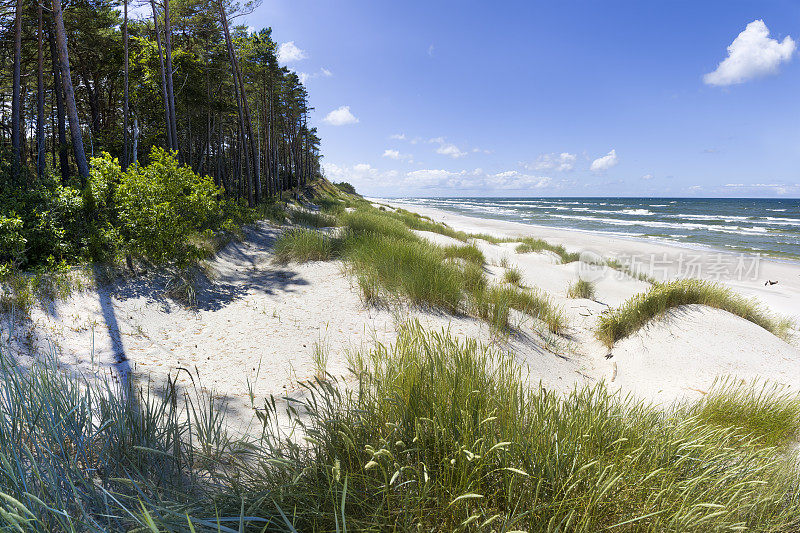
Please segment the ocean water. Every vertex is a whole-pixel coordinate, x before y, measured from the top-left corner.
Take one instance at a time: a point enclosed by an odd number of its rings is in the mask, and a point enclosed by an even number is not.
[[[758,253],[767,256],[800,261],[800,199],[698,199],[676,198],[402,198],[403,201],[421,206],[432,207],[472,216],[505,220],[559,228],[567,228],[626,237],[648,239],[675,244],[708,247],[734,252]]]

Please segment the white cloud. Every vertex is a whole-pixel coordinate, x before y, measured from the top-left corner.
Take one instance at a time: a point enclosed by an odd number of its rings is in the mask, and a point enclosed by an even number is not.
[[[445,155],[454,158],[459,158],[467,155],[467,153],[459,148],[454,144],[447,142],[442,136],[437,138],[433,138],[428,142],[435,144],[439,144],[439,146],[436,150],[436,154]]]
[[[390,170],[386,171],[378,169],[366,163],[361,163],[350,166],[341,166],[325,161],[322,165],[324,174],[329,180],[338,181],[347,181],[354,185],[357,189],[361,188],[378,187],[387,187],[392,185],[397,180],[398,172],[394,170]]]
[[[294,41],[289,41],[279,45],[277,56],[279,61],[284,64],[300,61],[308,57],[305,51],[295,45]]]
[[[417,189],[439,189],[463,191],[478,191],[482,193],[493,190],[514,191],[520,191],[525,192],[534,189],[540,189],[555,186],[550,178],[545,176],[529,175],[512,170],[495,173],[487,173],[479,168],[470,171],[464,170],[456,172],[443,169],[425,169],[408,172],[402,184]]]
[[[389,137],[390,139],[399,140],[404,140],[407,138],[406,137],[404,133],[400,133],[398,134],[393,134]]]
[[[566,172],[573,169],[577,158],[576,154],[562,153],[541,154],[534,163],[524,163],[523,167],[529,170],[543,171],[548,170],[552,170],[560,172]]]
[[[334,74],[329,70],[323,67],[317,72],[310,74],[303,72],[299,72],[298,76],[301,82],[301,83],[305,84],[307,80],[316,78],[321,77],[330,77]]]
[[[433,57],[435,48],[433,44],[431,44],[428,48],[427,52],[430,57]]]
[[[360,121],[351,112],[349,106],[342,106],[327,114],[323,120],[326,123],[330,125],[338,126],[357,123]]]
[[[609,153],[601,157],[596,159],[591,163],[590,170],[594,172],[600,172],[605,171],[615,166],[619,163],[619,159],[614,148]]]
[[[382,156],[385,157],[396,160],[398,160],[401,158],[401,154],[398,150],[386,149],[383,154]]]
[[[791,37],[787,36],[780,42],[775,39],[769,38],[769,30],[763,21],[759,19],[748,24],[745,29],[734,40],[728,48],[728,56],[717,67],[714,71],[704,75],[704,82],[709,85],[726,86],[740,83],[761,76],[777,73],[779,65],[790,60],[797,44]]]
[[[642,176],[642,179],[648,181],[653,179],[654,177],[654,175],[650,173],[648,174],[644,174],[646,175]]]

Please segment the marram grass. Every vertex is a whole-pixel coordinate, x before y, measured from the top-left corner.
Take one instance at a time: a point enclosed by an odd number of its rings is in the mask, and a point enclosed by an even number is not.
[[[612,346],[616,341],[628,336],[637,331],[652,320],[661,316],[668,311],[681,305],[700,304],[727,311],[754,323],[784,339],[788,337],[792,325],[790,321],[776,317],[765,310],[756,302],[737,294],[730,289],[719,284],[707,281],[694,279],[680,279],[656,285],[646,292],[634,296],[617,308],[602,315],[599,320],[596,333],[598,338],[608,346]]]
[[[589,280],[579,278],[578,280],[568,286],[567,291],[567,296],[570,298],[594,299],[595,295],[595,283]]]
[[[301,262],[329,260],[333,257],[337,240],[317,230],[302,228],[293,228],[282,233],[278,238],[274,246],[275,258],[280,262],[287,262],[291,260]]]
[[[468,339],[460,340],[445,331],[425,331],[417,322],[402,325],[395,342],[350,356],[354,375],[347,386],[326,374],[305,385],[305,400],[288,402],[285,416],[277,398],[266,399],[256,412],[263,426],[254,438],[231,438],[225,430],[224,413],[212,399],[193,389],[182,394],[174,382],[147,385],[142,392],[94,378],[90,382],[61,371],[53,358],[44,357],[25,370],[3,356],[0,361],[0,527],[3,531],[157,531],[238,532],[409,531],[648,532],[677,531],[686,532],[729,531],[794,532],[800,527],[800,481],[795,457],[770,446],[762,436],[785,426],[787,435],[796,435],[799,425],[790,395],[767,388],[751,392],[721,388],[708,402],[662,410],[607,391],[602,385],[580,388],[565,396],[530,386],[511,358]],[[758,417],[757,428],[742,427],[741,416],[719,418],[720,410]]]

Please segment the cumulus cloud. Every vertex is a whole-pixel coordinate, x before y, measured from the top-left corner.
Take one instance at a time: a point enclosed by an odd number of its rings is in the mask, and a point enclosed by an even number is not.
[[[776,183],[755,183],[751,184],[737,183],[729,183],[724,185],[725,190],[736,190],[740,193],[755,193],[760,194],[767,193],[771,193],[779,195],[785,195],[790,194],[795,195],[800,193],[800,184]]]
[[[383,154],[382,156],[385,157],[396,160],[399,160],[401,157],[400,151],[391,149],[386,149]]]
[[[467,153],[459,148],[454,144],[447,142],[442,136],[437,138],[433,138],[428,142],[435,144],[439,144],[439,146],[436,150],[436,154],[445,155],[454,158],[459,158],[467,155]]]
[[[523,192],[554,186],[551,178],[545,176],[531,175],[512,170],[495,173],[488,173],[479,168],[473,170],[451,171],[443,169],[425,169],[407,172],[402,184],[417,189],[423,188],[432,189],[446,189],[462,191],[519,191]]]
[[[605,171],[615,166],[619,163],[619,159],[614,148],[609,153],[604,156],[600,157],[596,159],[591,163],[590,170],[594,172],[600,172]]]
[[[577,158],[575,154],[564,152],[560,153],[541,154],[534,163],[524,163],[523,165],[527,170],[546,171],[551,170],[561,172],[566,172],[573,169]]]
[[[327,124],[335,126],[339,126],[357,123],[360,121],[351,112],[349,106],[342,106],[327,114],[323,120]]]
[[[277,56],[279,61],[284,64],[300,61],[308,57],[305,51],[295,45],[294,41],[289,41],[279,45]]]
[[[403,133],[396,133],[398,134],[393,134],[388,138],[395,140],[405,140],[406,138],[405,134]]]
[[[369,164],[365,163],[360,163],[350,166],[338,165],[328,162],[324,162],[322,166],[324,174],[329,180],[338,181],[346,181],[351,183],[358,189],[359,187],[364,188],[385,186],[389,186],[397,180],[398,172],[394,170],[383,170],[373,167]]]
[[[654,175],[649,173],[650,174],[644,174],[646,175],[642,176],[642,179],[648,181],[653,179],[654,177]]]
[[[738,84],[757,77],[777,73],[779,65],[790,60],[796,48],[796,43],[791,37],[787,36],[781,41],[769,38],[769,30],[763,21],[759,19],[748,24],[745,29],[738,35],[727,49],[729,54],[717,67],[714,71],[704,75],[704,82],[709,85],[722,86]]]

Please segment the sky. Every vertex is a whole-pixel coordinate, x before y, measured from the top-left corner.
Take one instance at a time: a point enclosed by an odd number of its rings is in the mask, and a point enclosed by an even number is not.
[[[242,22],[255,29],[270,26],[279,45],[279,61],[305,78],[322,144],[324,174],[331,180],[351,182],[362,194],[387,197],[482,196],[569,196],[800,197],[800,2],[788,0],[728,1],[488,1],[457,0],[266,0]]]

